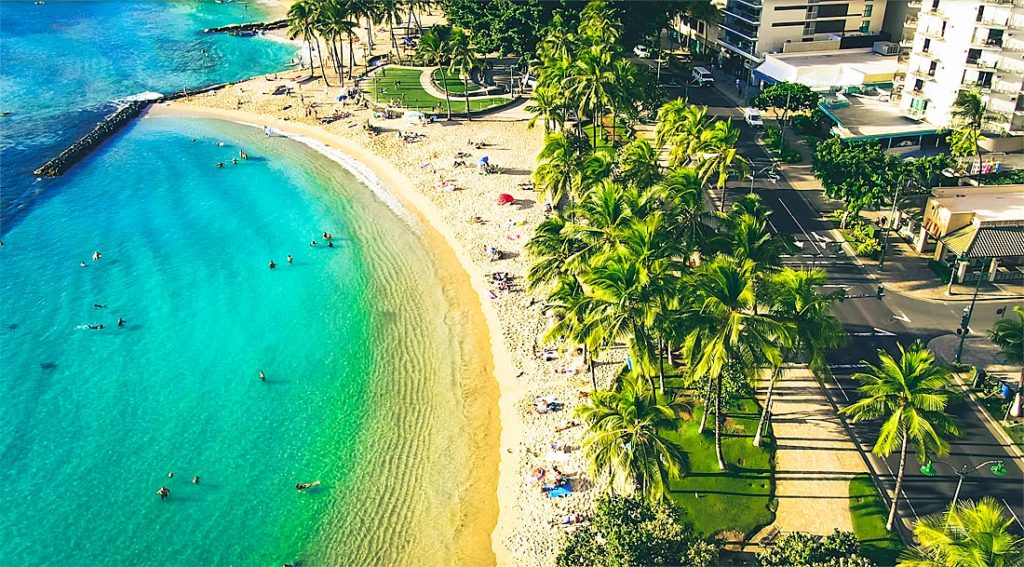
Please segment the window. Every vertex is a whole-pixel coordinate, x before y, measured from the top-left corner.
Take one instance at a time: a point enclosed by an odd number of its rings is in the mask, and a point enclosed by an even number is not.
[[[864,33],[868,33],[870,29],[870,20],[863,20],[859,28],[859,32]]]
[[[863,16],[865,17],[869,17],[872,15],[873,11],[873,6],[871,5],[866,5],[863,9]]]
[[[849,4],[827,4],[818,6],[817,14],[819,18],[832,18],[845,16],[849,14]]]
[[[845,31],[845,20],[830,20],[822,21],[818,20],[815,25],[815,33],[837,33]]]
[[[928,53],[930,48],[931,40],[927,38],[925,38],[923,42],[922,52],[924,53]]]
[[[918,91],[919,92],[923,90],[924,85],[924,81],[918,78],[915,82],[914,91]]]
[[[927,101],[922,99],[911,99],[911,108],[917,110],[922,111],[927,108]]]

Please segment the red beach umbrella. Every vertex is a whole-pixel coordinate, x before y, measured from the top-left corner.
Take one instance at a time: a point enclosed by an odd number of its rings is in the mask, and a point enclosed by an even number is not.
[[[515,204],[515,199],[511,194],[503,193],[498,196],[497,202],[500,205]]]

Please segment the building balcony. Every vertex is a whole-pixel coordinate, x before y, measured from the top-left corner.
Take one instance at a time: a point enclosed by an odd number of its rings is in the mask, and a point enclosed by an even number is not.
[[[913,55],[921,57],[930,60],[939,60],[939,56],[935,52],[929,51],[916,50],[912,51]]]
[[[920,9],[922,6],[922,2],[919,0],[912,0],[908,1],[907,6],[910,9]]]
[[[757,38],[757,29],[751,29],[748,24],[744,24],[726,17],[726,19],[719,23],[720,28],[724,29],[752,42],[756,42]]]
[[[740,7],[742,5],[734,5],[726,7],[723,12],[727,15],[744,21],[756,26],[760,24],[760,14],[752,11],[746,10]]]
[[[1022,87],[1019,82],[1015,83],[1011,82],[997,81],[992,84],[990,91],[994,93],[1009,95],[1015,95],[1021,92]]]
[[[983,93],[991,92],[993,82],[991,80],[985,81],[981,81],[974,79],[965,79],[961,82],[961,86],[965,88],[978,90]]]
[[[1001,39],[980,38],[976,39],[972,39],[970,45],[973,48],[987,50],[994,50],[998,51],[1003,49],[1003,42]]]
[[[1004,30],[1008,28],[1008,18],[984,18],[977,22],[976,25],[991,29],[997,29]]]
[[[752,59],[758,59],[758,58],[754,49],[754,43],[750,43],[731,37],[726,34],[720,34],[716,40],[719,45],[729,50],[746,56]]]
[[[939,8],[928,6],[929,7],[922,8],[919,13],[938,18],[945,20],[949,17]]]
[[[1024,42],[1018,42],[1009,42],[1002,46],[1002,52],[1019,53],[1024,53]]]
[[[968,69],[985,71],[994,70],[998,68],[997,62],[993,60],[972,60],[968,59],[965,63],[965,67]]]
[[[732,0],[732,2],[737,3],[745,4],[752,7],[758,8],[762,8],[762,0]]]
[[[919,121],[924,119],[926,115],[926,111],[924,109],[908,108],[902,108],[902,114],[907,117]],[[914,93],[910,93],[917,98],[921,98],[920,96],[914,95]]]
[[[1007,5],[1014,4],[1016,0],[980,0],[980,3],[986,5]]]
[[[944,36],[941,30],[929,29],[919,30],[918,34],[926,38],[931,39],[936,41],[940,41],[944,40]]]
[[[908,74],[916,78],[928,81],[935,81],[935,71],[923,68],[918,68],[909,71]]]

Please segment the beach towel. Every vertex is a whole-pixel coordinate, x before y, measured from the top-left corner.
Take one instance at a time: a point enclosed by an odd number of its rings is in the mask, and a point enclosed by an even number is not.
[[[570,495],[573,491],[570,486],[568,482],[564,482],[546,492],[549,498],[558,498]]]

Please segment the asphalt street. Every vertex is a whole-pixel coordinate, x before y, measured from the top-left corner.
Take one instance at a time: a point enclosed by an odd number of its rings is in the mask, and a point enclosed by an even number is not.
[[[887,292],[881,300],[875,296],[878,286],[873,266],[865,268],[846,255],[830,234],[831,224],[824,220],[829,212],[840,207],[842,203],[828,202],[820,191],[795,191],[783,177],[773,183],[762,173],[753,182],[731,183],[724,195],[715,193],[716,206],[727,204],[740,195],[753,191],[775,212],[769,218],[774,231],[793,235],[799,251],[784,259],[787,266],[819,266],[827,270],[829,288],[845,289],[849,297],[834,310],[850,334],[848,345],[827,354],[834,378],[826,387],[826,391],[837,410],[857,399],[857,384],[851,376],[863,368],[862,361],[875,361],[879,350],[897,354],[897,343],[907,345],[916,339],[928,340],[937,336],[952,333],[959,325],[964,303],[923,301]],[[973,468],[991,460],[1004,460],[1008,474],[1001,478],[994,476],[986,465],[966,476],[959,497],[975,499],[988,495],[1001,500],[1013,513],[1017,530],[1024,534],[1024,466],[987,428],[978,408],[966,399],[950,408],[960,423],[961,436],[951,443],[950,454],[940,460],[951,465],[935,464],[937,475],[931,478],[918,472],[921,465],[913,455],[909,456],[899,511],[902,518],[910,519],[941,512],[951,501],[959,479],[952,469]],[[739,148],[741,153],[753,162],[754,172],[773,167],[773,159],[756,141],[756,133],[742,122],[740,110],[718,91],[718,88],[690,88],[687,94],[691,102],[708,106],[711,114],[733,117],[743,131]],[[877,423],[850,424],[845,419],[847,428],[879,482],[890,492],[894,489],[898,453],[884,459],[870,453],[876,438]],[[971,325],[972,335],[982,335],[997,318],[996,310],[1017,303],[988,301],[977,305]],[[674,97],[684,94],[671,90]]]

